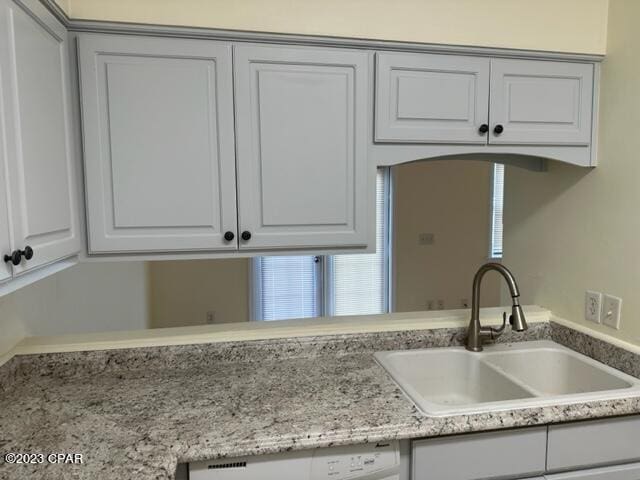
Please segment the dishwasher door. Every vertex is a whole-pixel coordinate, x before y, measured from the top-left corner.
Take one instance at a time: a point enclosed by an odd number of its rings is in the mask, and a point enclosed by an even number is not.
[[[189,480],[394,480],[405,480],[401,474],[401,460],[399,444],[397,441],[352,446],[336,447],[269,455],[250,456],[228,459],[221,459],[210,461],[194,462],[189,464]]]

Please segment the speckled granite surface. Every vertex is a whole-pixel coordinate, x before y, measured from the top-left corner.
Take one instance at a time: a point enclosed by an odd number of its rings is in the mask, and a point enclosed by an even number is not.
[[[83,453],[83,465],[7,465],[0,460],[0,479],[170,479],[178,462],[391,439],[421,437],[531,425],[640,412],[640,399],[634,399],[439,418],[425,417],[407,400],[381,367],[376,364],[371,353],[378,350],[455,345],[462,339],[462,329],[343,336],[79,353],[40,355],[17,358],[0,369],[4,389],[0,395],[0,452],[48,452]],[[526,339],[550,338],[550,325],[536,325],[527,334]]]

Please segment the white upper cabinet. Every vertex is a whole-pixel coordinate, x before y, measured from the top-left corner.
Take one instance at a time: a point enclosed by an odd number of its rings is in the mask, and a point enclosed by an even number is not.
[[[6,121],[4,117],[2,109],[0,109],[0,283],[12,277],[12,266],[10,262],[4,261],[5,255],[10,255],[11,252],[10,227],[9,223],[8,206],[9,208],[6,185],[7,186],[5,174],[6,164],[5,148],[6,142],[4,135]]]
[[[596,70],[594,63],[490,58],[443,54],[430,54],[379,52],[377,56],[375,138],[372,155],[376,163],[388,165],[416,159],[451,155],[481,153],[494,154],[498,153],[515,154],[555,159],[583,166],[595,166],[595,157],[592,148],[596,121],[594,117]]]
[[[462,154],[521,154],[533,159],[554,158],[580,165],[593,165],[592,138],[595,69],[593,63],[499,59],[486,56],[390,52],[376,52],[376,90],[373,86],[373,51],[291,45],[240,43],[140,35],[78,34],[78,44],[89,254],[160,253],[226,254],[244,250],[255,252],[338,250],[369,251],[375,243],[375,167],[419,159]],[[34,68],[40,76],[19,81],[37,92],[22,103],[26,113],[32,113],[31,99],[43,97],[42,88],[53,88],[42,68],[50,64],[50,51]],[[62,147],[53,141],[63,122],[43,135],[42,145],[62,159]],[[60,215],[35,216],[41,230],[51,231],[65,220]],[[64,191],[65,169],[46,173]],[[43,167],[33,160],[37,155],[25,150],[24,163],[30,168]],[[54,111],[60,96],[46,95],[46,111]],[[62,193],[46,203],[62,213]],[[28,201],[42,201],[35,186],[25,194]],[[48,37],[40,35],[38,51],[46,52]],[[43,131],[35,117],[24,128]]]
[[[486,144],[486,134],[479,132],[480,126],[488,123],[489,103],[490,58],[428,54],[377,53],[376,90],[376,124],[375,137],[377,141],[436,143],[459,143]]]
[[[136,252],[213,250],[237,250],[236,197],[231,44],[212,41],[105,35],[81,35],[79,45],[89,246],[91,252]]]
[[[12,250],[33,251],[33,257],[23,254],[21,262],[13,267],[13,273],[18,274],[28,270],[79,253],[80,247],[74,174],[70,105],[68,49],[66,29],[38,2],[33,0],[17,3],[10,0],[0,0],[0,77],[2,96],[1,106],[5,135],[2,139],[8,157],[4,159],[8,174],[5,180],[8,192]],[[4,202],[0,202],[0,211],[4,206]]]
[[[373,223],[375,166],[367,159],[367,149],[370,142],[370,53],[361,51],[250,45],[236,45],[234,51],[238,184],[239,232],[245,232],[240,241],[240,248],[253,249],[328,247],[362,247],[368,245],[369,229]]]
[[[592,125],[593,79],[593,64],[503,59],[493,59],[491,63],[491,133],[488,141],[493,144],[506,144],[589,145],[591,141]]]

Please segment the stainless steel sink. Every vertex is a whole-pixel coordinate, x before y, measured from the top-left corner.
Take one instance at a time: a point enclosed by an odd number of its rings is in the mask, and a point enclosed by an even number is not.
[[[469,352],[462,347],[382,352],[375,353],[375,358],[387,371],[405,393],[423,413],[432,416],[439,416],[582,402],[588,401],[640,396],[640,380],[625,374],[550,341],[535,341],[487,347],[482,353]]]

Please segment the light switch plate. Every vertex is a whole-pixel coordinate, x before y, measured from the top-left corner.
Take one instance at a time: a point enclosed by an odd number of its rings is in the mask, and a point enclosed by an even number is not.
[[[597,323],[601,323],[601,311],[602,295],[600,292],[590,291],[586,291],[585,300],[585,319],[592,322]]]
[[[620,322],[622,299],[611,295],[604,295],[601,314],[602,323],[617,330],[620,328]]]

